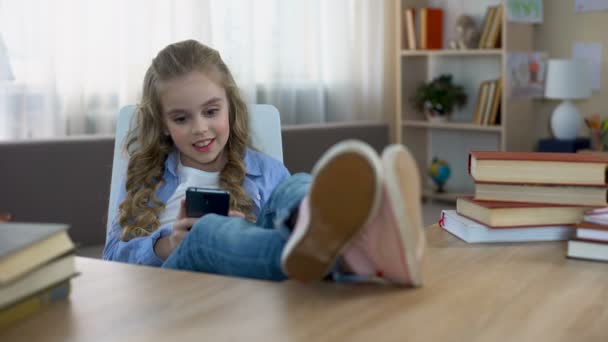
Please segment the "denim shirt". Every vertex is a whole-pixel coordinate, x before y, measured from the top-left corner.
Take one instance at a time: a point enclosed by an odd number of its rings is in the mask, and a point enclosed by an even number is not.
[[[103,259],[155,266],[160,266],[164,261],[154,253],[154,245],[159,238],[169,235],[173,227],[169,224],[160,227],[148,236],[133,238],[127,242],[120,239],[122,229],[118,221],[118,207],[126,198],[125,176],[123,176],[119,193],[115,203],[111,203],[113,216],[108,221],[105,247],[103,253]],[[246,169],[246,175],[243,186],[246,192],[253,202],[253,214],[257,216],[276,186],[291,174],[282,163],[263,153],[247,149],[244,161]],[[178,160],[178,150],[173,150],[166,159],[163,176],[164,183],[157,189],[156,196],[161,202],[166,203],[173,194],[180,182],[177,170]]]

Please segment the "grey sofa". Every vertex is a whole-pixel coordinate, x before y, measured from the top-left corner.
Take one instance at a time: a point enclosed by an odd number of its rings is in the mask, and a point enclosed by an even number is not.
[[[98,136],[94,137],[72,137],[60,139],[0,143],[0,212],[5,211],[12,213],[16,221],[39,222],[65,222],[71,225],[70,234],[73,240],[81,246],[99,245],[104,243],[107,209],[109,194],[114,140],[113,136]],[[388,126],[384,124],[331,125],[319,126],[314,125],[286,127],[282,128],[284,163],[291,172],[309,172],[320,155],[333,144],[344,139],[359,139],[367,142],[379,152],[388,142]]]

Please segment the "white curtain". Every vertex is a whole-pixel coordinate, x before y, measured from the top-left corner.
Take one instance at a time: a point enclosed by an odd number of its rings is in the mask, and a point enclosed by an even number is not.
[[[279,107],[283,124],[316,123],[358,120],[381,121],[383,111],[385,39],[384,2],[369,0],[175,0],[0,0],[0,39],[4,39],[14,80],[0,80],[0,139],[4,140],[113,132],[115,114],[121,106],[137,102],[145,70],[156,53],[166,45],[179,40],[194,38],[219,50],[250,103],[269,103]]]

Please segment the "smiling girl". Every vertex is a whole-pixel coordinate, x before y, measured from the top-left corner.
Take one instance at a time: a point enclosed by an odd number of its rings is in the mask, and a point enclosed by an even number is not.
[[[359,141],[345,141],[331,148],[316,164],[312,175],[298,174],[291,176],[284,165],[250,146],[249,115],[232,75],[218,52],[195,41],[190,40],[169,45],[155,57],[145,76],[141,102],[137,108],[137,124],[128,134],[126,148],[130,155],[128,168],[116,203],[111,204],[115,214],[109,220],[103,258],[132,263],[271,280],[282,280],[288,277],[304,281],[320,280],[331,274],[339,277],[352,275],[366,280],[380,278],[399,284],[420,285],[419,263],[424,245],[420,219],[418,173],[411,155],[401,146],[392,146],[380,159],[371,147]],[[209,214],[199,218],[185,217],[184,192],[190,186],[222,188],[230,192],[230,216]],[[404,173],[409,180],[408,189],[398,180]]]

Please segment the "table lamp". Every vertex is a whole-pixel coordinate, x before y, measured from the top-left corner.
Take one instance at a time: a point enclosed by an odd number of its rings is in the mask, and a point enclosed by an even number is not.
[[[582,119],[578,110],[571,100],[587,98],[591,96],[591,85],[588,64],[582,60],[551,59],[548,63],[548,68],[546,80],[545,97],[551,99],[560,99],[564,101],[554,109],[550,122],[552,132],[555,138],[561,140],[575,140],[582,125]]]
[[[0,35],[0,80],[5,80],[10,81],[14,80],[14,77],[10,63],[7,49],[2,38],[2,35]]]

